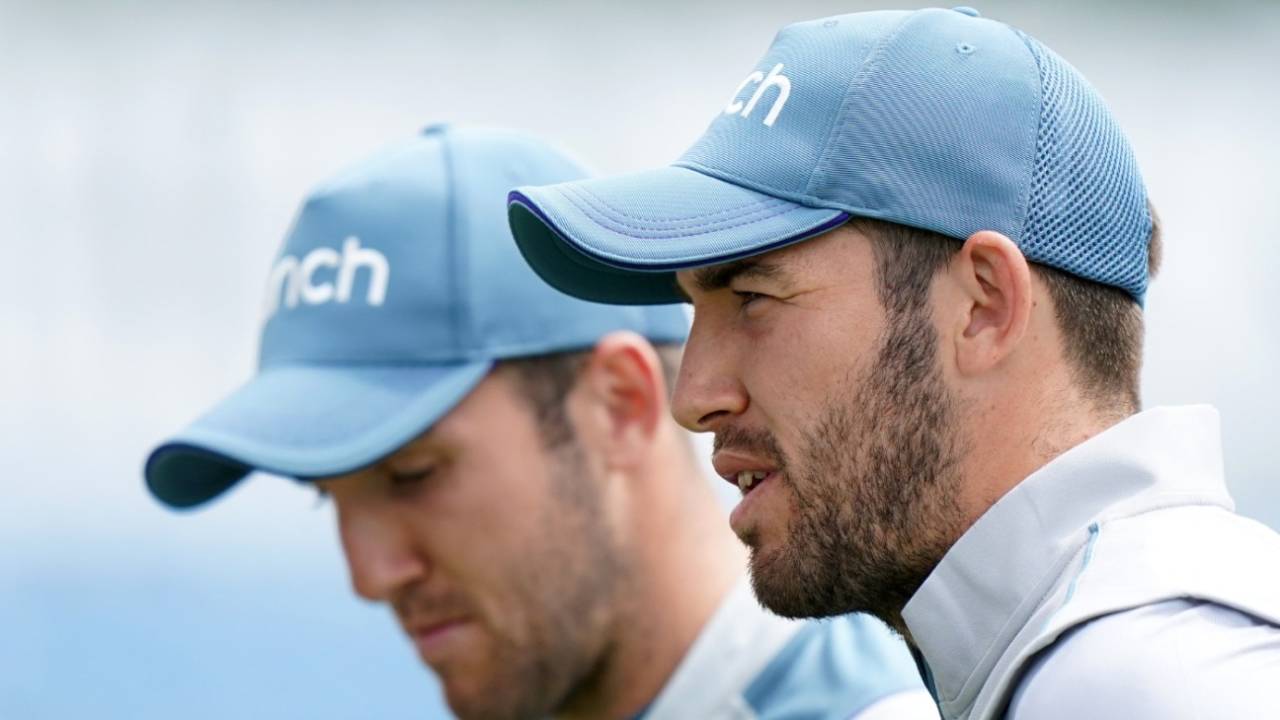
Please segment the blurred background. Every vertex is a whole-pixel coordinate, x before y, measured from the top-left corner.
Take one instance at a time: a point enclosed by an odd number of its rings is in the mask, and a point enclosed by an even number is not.
[[[604,172],[630,171],[669,162],[694,140],[786,22],[876,7],[916,7],[896,2],[572,3],[467,2],[0,2],[0,225],[7,262],[0,274],[0,718],[337,718],[446,717],[436,686],[384,609],[359,603],[349,590],[329,508],[289,481],[261,477],[200,512],[179,515],[164,510],[144,492],[139,470],[149,448],[250,376],[267,269],[298,203],[312,184],[379,147],[435,121],[522,127],[573,150]],[[1272,411],[1280,400],[1277,277],[1280,272],[1280,145],[1275,140],[1280,59],[1280,3],[985,2],[978,9],[1033,33],[1077,65],[1102,92],[1128,132],[1166,227],[1166,266],[1148,296],[1147,404],[1210,402],[1222,411],[1229,479],[1242,511],[1280,528]]]

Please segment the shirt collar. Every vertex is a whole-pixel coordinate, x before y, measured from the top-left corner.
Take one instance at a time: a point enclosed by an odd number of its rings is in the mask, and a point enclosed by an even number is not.
[[[1084,542],[1089,524],[1135,514],[1159,507],[1207,502],[1232,508],[1224,483],[1218,414],[1209,405],[1153,409],[1133,416],[1060,455],[1018,484],[978,519],[950,549],[903,610],[903,618],[936,683],[938,700],[947,704],[975,696],[995,664],[1056,581],[1075,549]]]
[[[700,633],[663,689],[643,714],[644,720],[719,716],[724,707],[731,706],[755,677],[802,626],[802,622],[781,618],[765,610],[754,597],[748,577],[743,576],[737,582]]]

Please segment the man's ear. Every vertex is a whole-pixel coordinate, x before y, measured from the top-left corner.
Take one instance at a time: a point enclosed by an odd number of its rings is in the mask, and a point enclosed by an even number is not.
[[[668,411],[667,391],[658,356],[652,345],[642,337],[630,331],[618,331],[603,337],[592,350],[580,377],[579,385],[572,399],[582,423],[578,434],[590,436],[596,446],[604,450],[607,464],[616,467],[630,466],[643,461]]]
[[[1033,304],[1030,266],[1016,244],[1006,236],[993,231],[980,231],[970,236],[948,266],[948,271],[958,304],[955,315],[954,336],[957,369],[961,375],[972,376],[980,375],[996,367],[1013,352],[1024,336],[1029,325]]]

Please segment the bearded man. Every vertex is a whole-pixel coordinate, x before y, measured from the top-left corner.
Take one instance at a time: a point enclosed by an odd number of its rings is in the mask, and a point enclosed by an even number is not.
[[[549,283],[585,299],[646,304],[684,297],[695,311],[673,403],[676,417],[688,429],[715,433],[715,467],[744,493],[730,523],[750,549],[753,586],[764,605],[789,617],[823,617],[858,611],[875,613],[907,638],[946,718],[1071,718],[1182,719],[1274,717],[1278,706],[1271,690],[1280,672],[1280,536],[1235,512],[1223,478],[1217,414],[1208,406],[1140,410],[1139,378],[1145,293],[1159,261],[1160,235],[1133,152],[1099,95],[1067,62],[1027,34],[963,8],[851,14],[791,25],[781,31],[702,138],[673,166],[633,175],[518,189],[510,197],[511,225],[526,259]]]

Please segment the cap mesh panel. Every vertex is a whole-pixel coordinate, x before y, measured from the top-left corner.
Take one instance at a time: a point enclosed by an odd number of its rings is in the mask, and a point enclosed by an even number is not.
[[[1042,107],[1026,222],[1021,237],[1022,250],[1028,258],[1098,282],[1118,286],[1141,299],[1147,287],[1147,255],[1151,224],[1144,190],[1133,152],[1097,92],[1062,58],[1032,38],[1020,33],[1039,64],[1042,87]]]

